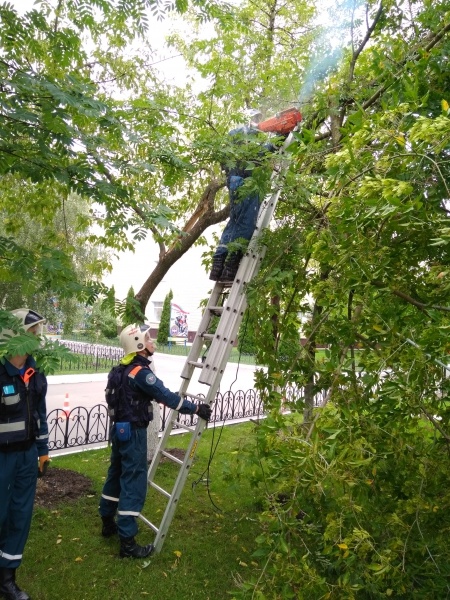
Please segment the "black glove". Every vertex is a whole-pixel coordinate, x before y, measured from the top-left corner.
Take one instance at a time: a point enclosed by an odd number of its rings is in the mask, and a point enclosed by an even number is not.
[[[207,421],[210,419],[212,411],[210,406],[202,403],[198,405],[196,413],[199,417]]]

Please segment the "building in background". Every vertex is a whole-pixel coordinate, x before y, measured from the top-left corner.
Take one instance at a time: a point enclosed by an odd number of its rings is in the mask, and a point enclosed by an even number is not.
[[[147,322],[151,325],[152,335],[155,336],[158,330],[164,300],[169,291],[173,292],[172,306],[176,306],[180,308],[179,316],[184,320],[182,315],[185,314],[188,327],[185,338],[188,342],[192,342],[201,320],[202,313],[201,302],[209,297],[214,283],[209,280],[208,273],[202,264],[202,255],[207,247],[192,247],[182,258],[176,262],[166,275],[162,282],[158,285],[149,302],[146,309]],[[123,252],[113,263],[113,270],[103,280],[106,285],[115,287],[116,297],[120,300],[124,300],[131,286],[137,294],[157,262],[158,256],[158,247],[150,239],[135,243],[135,252]],[[175,308],[171,316],[174,320],[178,313]]]

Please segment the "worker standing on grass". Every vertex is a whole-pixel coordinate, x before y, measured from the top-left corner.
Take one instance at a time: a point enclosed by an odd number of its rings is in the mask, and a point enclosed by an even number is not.
[[[254,165],[251,160],[241,159],[230,165],[223,165],[226,177],[226,185],[229,193],[230,215],[212,259],[212,267],[209,277],[212,281],[232,282],[235,278],[243,254],[243,250],[255,231],[261,201],[259,191],[254,189],[250,191],[244,190],[243,186],[246,180],[252,176]],[[244,143],[264,132],[270,133],[284,137],[292,131],[302,119],[300,112],[292,108],[262,122],[258,122],[260,114],[254,116],[250,126],[243,126],[230,131],[229,136],[237,143]],[[266,141],[262,146],[260,158],[266,153],[276,151],[280,146]],[[229,251],[229,246],[234,242],[242,247]]]
[[[37,477],[44,474],[49,460],[48,453],[48,431],[46,409],[47,380],[45,376],[39,372],[32,356],[26,354],[3,357],[0,366],[1,401],[0,406],[0,597],[6,600],[29,600],[29,596],[17,586],[15,579],[16,569],[20,566],[31,523],[37,481]],[[24,308],[11,311],[14,316],[20,320],[22,327],[27,333],[41,336],[45,319],[34,311]],[[2,330],[0,337],[3,342],[16,334],[10,330]]]
[[[120,343],[125,353],[120,365],[113,368],[109,374],[106,395],[111,421],[111,458],[106,481],[104,485],[100,501],[99,512],[102,519],[102,535],[106,538],[118,533],[120,540],[120,557],[143,558],[150,555],[154,549],[152,544],[144,546],[138,545],[135,540],[138,529],[136,521],[144,505],[147,491],[147,427],[153,417],[152,408],[152,400],[161,403],[184,414],[196,414],[207,422],[211,415],[211,407],[206,404],[195,404],[170,391],[150,368],[150,358],[155,350],[155,344],[150,335],[150,326],[146,324],[139,325],[133,324],[124,328],[120,335]]]

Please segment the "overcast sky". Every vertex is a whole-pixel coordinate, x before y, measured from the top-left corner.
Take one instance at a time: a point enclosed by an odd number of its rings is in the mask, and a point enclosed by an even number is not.
[[[177,303],[181,308],[189,313],[189,323],[190,329],[195,328],[201,316],[199,304],[202,299],[208,296],[213,285],[201,264],[202,248],[191,248],[187,254],[175,264],[155,291],[147,308],[146,314],[149,320],[153,321],[153,308],[152,301],[162,302],[170,289],[174,292],[173,302]],[[149,236],[148,240],[136,243],[135,253],[125,252],[113,260],[113,268],[112,273],[105,276],[104,283],[109,286],[114,285],[117,298],[121,300],[125,298],[131,286],[137,293],[155,266],[158,259],[158,247]],[[182,59],[176,56],[176,50],[166,48],[164,41],[166,36],[174,29],[181,27],[181,20],[167,18],[162,21],[155,20],[151,27],[151,43],[157,50],[155,57],[155,65],[168,81],[180,83],[184,80],[184,67]],[[20,14],[33,8],[35,0],[9,0]],[[211,239],[213,228],[209,228],[206,238]]]

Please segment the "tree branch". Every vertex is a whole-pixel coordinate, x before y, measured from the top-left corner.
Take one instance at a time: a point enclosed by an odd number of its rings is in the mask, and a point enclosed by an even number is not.
[[[421,302],[413,298],[404,292],[400,290],[394,289],[389,289],[390,293],[404,300],[410,304],[416,307],[424,313],[428,314],[428,309],[433,309],[445,312],[450,312],[450,307],[441,306],[437,305],[432,305]],[[378,280],[372,280],[371,284],[378,288],[386,288],[386,285],[382,282]]]
[[[212,180],[208,185],[205,191],[202,195],[205,210],[201,210],[202,201],[200,201],[196,210],[197,214],[195,219],[189,219],[187,224],[183,227],[183,232],[166,252],[160,256],[160,260],[137,294],[136,299],[140,304],[142,311],[144,312],[152,294],[157,286],[173,264],[187,252],[195,243],[209,226],[220,223],[229,217],[230,209],[229,202],[222,210],[214,211],[214,199],[217,193],[224,184],[216,180]]]

